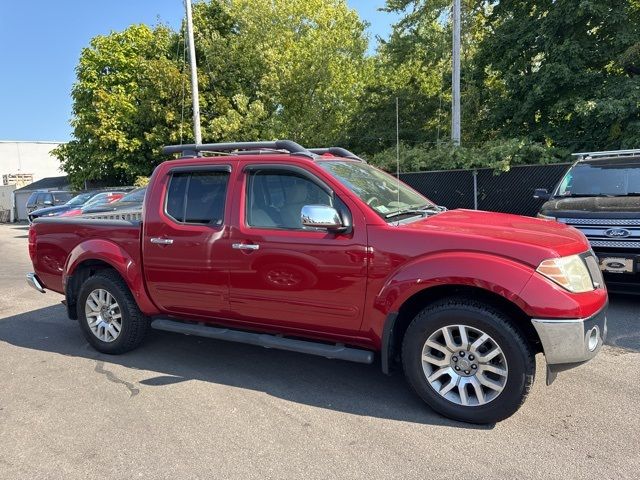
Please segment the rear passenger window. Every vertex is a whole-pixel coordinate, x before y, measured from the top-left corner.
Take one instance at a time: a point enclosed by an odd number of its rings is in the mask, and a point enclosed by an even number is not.
[[[223,219],[229,173],[225,171],[203,171],[201,172],[186,172],[174,173],[171,178],[166,199],[166,213],[175,220],[182,223],[217,225],[222,225]]]

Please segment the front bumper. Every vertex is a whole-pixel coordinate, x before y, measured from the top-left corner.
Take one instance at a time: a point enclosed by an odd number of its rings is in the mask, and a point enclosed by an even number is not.
[[[606,339],[607,331],[607,320],[606,316],[607,306],[605,305],[597,314],[585,319],[532,319],[533,326],[536,330],[541,341],[546,360],[551,370],[555,372],[571,368],[588,361],[595,357]]]

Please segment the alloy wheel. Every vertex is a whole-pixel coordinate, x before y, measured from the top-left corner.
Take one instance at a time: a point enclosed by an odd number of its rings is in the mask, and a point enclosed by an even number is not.
[[[86,320],[91,331],[98,339],[104,342],[114,342],[119,336],[122,329],[122,313],[119,305],[114,296],[104,289],[94,289],[87,297],[85,304],[85,312]]]
[[[422,349],[422,367],[428,383],[442,397],[456,404],[464,406],[480,406],[495,400],[504,389],[508,378],[508,367],[504,353],[498,343],[489,335],[479,329],[465,325],[450,325],[439,329],[429,336]]]

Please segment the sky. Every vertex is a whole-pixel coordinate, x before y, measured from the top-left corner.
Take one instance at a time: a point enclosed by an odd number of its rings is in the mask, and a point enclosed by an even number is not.
[[[72,133],[69,121],[71,114],[70,91],[75,78],[74,70],[81,50],[94,36],[124,29],[131,24],[138,23],[155,24],[159,21],[177,28],[183,16],[183,0],[0,0],[0,140],[29,141],[68,141]],[[375,36],[387,37],[395,16],[377,10],[385,4],[384,0],[347,0],[348,5],[357,10],[362,18],[369,23],[370,50],[375,49]]]

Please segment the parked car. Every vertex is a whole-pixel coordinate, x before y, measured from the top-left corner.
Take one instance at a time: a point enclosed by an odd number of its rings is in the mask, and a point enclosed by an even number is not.
[[[65,204],[75,195],[71,192],[67,191],[35,191],[28,197],[26,205],[26,210],[28,214],[38,209],[49,207],[53,207]]]
[[[110,204],[122,198],[126,192],[114,191],[103,192],[98,193],[83,205],[69,210],[59,215],[62,217],[72,217],[84,214],[85,209],[89,209],[98,206]]]
[[[44,217],[57,216],[71,210],[80,208],[92,198],[101,192],[97,191],[87,192],[78,194],[65,203],[61,205],[38,209],[29,213],[28,217],[30,224],[35,218]]]
[[[607,293],[594,256],[584,236],[572,227],[528,217],[466,210],[445,211],[397,179],[373,167],[344,149],[307,149],[291,141],[165,147],[166,154],[187,150],[185,157],[160,164],[151,177],[141,221],[52,218],[38,218],[29,231],[29,252],[35,269],[26,279],[37,291],[48,289],[64,294],[69,318],[76,319],[87,341],[100,352],[118,355],[140,346],[149,328],[245,343],[371,364],[377,355],[385,374],[401,367],[411,387],[435,411],[463,422],[490,423],[510,417],[524,401],[535,377],[535,353],[545,353],[548,384],[558,372],[582,364],[597,355],[606,335]],[[227,156],[195,157],[198,151],[229,152]]]
[[[146,187],[141,187],[131,191],[118,200],[108,203],[88,206],[82,209],[82,215],[99,213],[123,211],[126,210],[134,210],[137,208],[141,208],[143,203],[146,191]]]
[[[551,194],[542,189],[536,190],[536,197],[548,200],[542,206],[538,217],[554,220],[573,226],[585,234],[599,259],[599,265],[603,272],[609,290],[614,292],[640,294],[640,150],[582,153]]]

